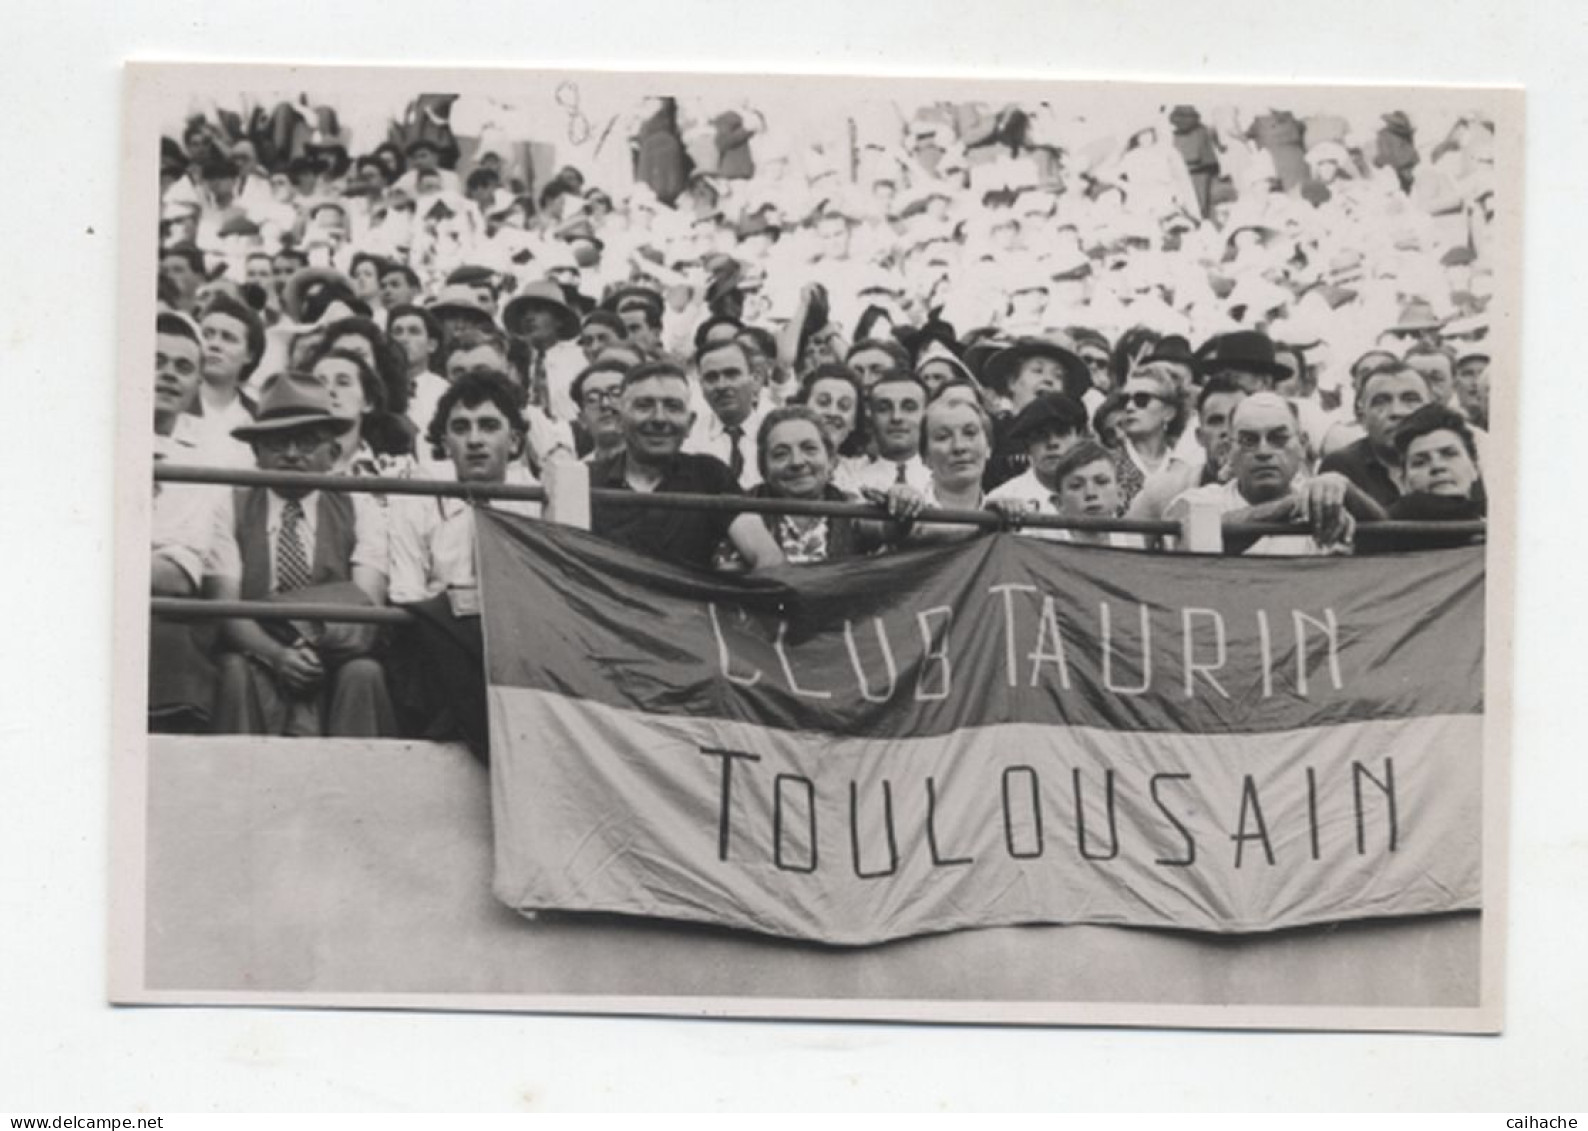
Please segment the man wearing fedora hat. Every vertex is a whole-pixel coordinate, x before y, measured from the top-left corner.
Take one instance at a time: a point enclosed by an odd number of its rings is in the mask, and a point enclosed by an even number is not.
[[[320,492],[295,486],[238,488],[221,496],[205,584],[208,595],[221,600],[300,600],[358,605],[383,604],[389,573],[387,515],[369,494]],[[397,733],[382,667],[369,653],[375,638],[369,626],[239,618],[223,621],[213,727],[219,733],[328,735],[378,737]],[[256,420],[234,430],[235,437],[252,445],[261,471],[327,474],[335,461],[339,437],[357,422],[333,415],[330,392],[320,379],[290,371],[266,382]]]
[[[1197,351],[1196,358],[1204,374],[1210,377],[1218,375],[1230,376],[1247,394],[1272,389],[1278,381],[1290,376],[1290,371],[1278,361],[1274,344],[1268,336],[1258,331],[1234,331],[1211,338]]]

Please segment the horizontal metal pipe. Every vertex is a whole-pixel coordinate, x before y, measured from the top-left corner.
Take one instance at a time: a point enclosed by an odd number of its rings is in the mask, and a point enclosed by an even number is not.
[[[451,496],[473,501],[493,499],[545,502],[546,492],[542,486],[472,484],[449,480],[410,479],[272,472],[255,470],[174,466],[156,464],[155,481],[243,486],[295,486],[316,490],[419,496]],[[875,521],[887,518],[880,504],[735,496],[639,492],[610,488],[591,488],[591,506],[643,507],[660,510],[722,511],[843,517]],[[1032,514],[1022,519],[1019,526],[1041,529],[1067,529],[1177,536],[1181,531],[1177,522],[1122,519],[1072,518]],[[1379,534],[1476,538],[1486,532],[1485,522],[1384,521],[1361,525]],[[998,528],[1004,520],[992,510],[932,509],[924,510],[916,521]],[[1293,523],[1225,523],[1226,537],[1246,537],[1309,533],[1307,526]]]
[[[278,602],[156,597],[151,599],[151,611],[154,615],[182,619],[212,619],[241,618],[274,620],[295,619],[356,623],[407,624],[414,616],[404,608],[385,606],[365,606],[303,602]]]

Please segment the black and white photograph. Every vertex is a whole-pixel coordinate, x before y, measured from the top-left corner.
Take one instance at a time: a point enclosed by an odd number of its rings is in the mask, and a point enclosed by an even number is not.
[[[443,70],[149,62],[126,68],[121,192],[110,998],[119,1004],[266,1005],[1206,1028],[1499,1032],[1504,1028],[1516,406],[1520,383],[1522,93],[1497,87],[1241,85],[564,70]]]

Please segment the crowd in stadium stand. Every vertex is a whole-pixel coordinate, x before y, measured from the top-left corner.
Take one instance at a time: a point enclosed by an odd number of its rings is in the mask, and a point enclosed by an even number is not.
[[[1415,545],[1373,528],[1388,519],[1460,520],[1458,543],[1484,515],[1495,144],[1492,123],[1472,113],[1419,121],[1388,106],[1369,117],[1174,105],[1109,128],[1051,104],[861,103],[836,120],[783,122],[746,104],[656,97],[586,126],[573,163],[452,96],[424,95],[373,124],[302,95],[208,107],[163,141],[153,454],[166,464],[535,485],[555,461],[587,461],[591,487],[866,503],[870,513],[845,517],[595,506],[593,533],[697,570],[753,571],[974,537],[986,528],[930,521],[927,508],[993,510],[1001,526],[1035,538],[1174,550],[1173,537],[1026,525],[1029,518],[1177,520],[1201,502],[1234,523],[1290,522],[1289,532],[1227,540],[1227,552],[1283,555],[1376,552]],[[231,733],[465,736],[484,746],[470,503],[453,498],[155,483],[152,588],[155,596],[403,605],[414,628],[260,619],[152,622],[150,716],[153,729]],[[498,507],[538,517],[539,504],[498,501]]]

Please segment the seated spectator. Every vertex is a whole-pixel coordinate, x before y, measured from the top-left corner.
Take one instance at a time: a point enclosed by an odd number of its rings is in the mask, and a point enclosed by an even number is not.
[[[682,452],[683,442],[694,422],[688,379],[682,369],[666,361],[642,365],[624,376],[619,406],[625,442],[622,452],[591,465],[591,488],[610,488],[644,493],[659,492],[737,496],[743,492],[726,464],[711,455]],[[757,515],[727,511],[667,510],[600,503],[593,505],[592,532],[642,553],[698,570],[709,569],[720,543],[728,540],[753,572],[783,563],[781,553]]]
[[[1047,393],[1036,397],[1016,418],[1007,433],[1011,442],[1025,444],[1028,463],[1026,472],[988,492],[989,501],[1013,500],[1021,504],[1027,514],[1053,515],[1060,514],[1058,468],[1066,453],[1089,439],[1087,414],[1083,405],[1065,393]],[[1025,528],[1022,534],[1052,540],[1065,540],[1066,531],[1050,528]]]
[[[905,482],[889,489],[885,504],[893,521],[884,539],[893,545],[948,542],[968,539],[987,532],[987,528],[967,524],[917,523],[916,519],[925,508],[997,511],[1007,523],[1016,523],[1025,511],[1023,502],[1013,499],[990,499],[983,489],[983,478],[991,449],[992,423],[981,407],[960,401],[939,401],[928,407],[923,421],[921,444],[923,456],[932,476],[926,491],[919,491]]]
[[[920,454],[921,426],[927,403],[926,388],[915,376],[897,375],[882,379],[868,391],[865,411],[870,424],[873,454],[865,463],[854,465],[850,471],[850,479],[863,492],[884,492],[897,484],[907,484],[922,492],[930,483],[930,472]]]
[[[449,385],[470,372],[509,373],[506,337],[493,327],[471,326],[449,335],[442,352],[443,375]],[[529,429],[525,458],[531,471],[538,476],[548,460],[561,451],[573,456],[577,449],[571,428],[566,422],[554,421],[542,410],[528,403],[527,389],[516,385]]]
[[[849,493],[859,493],[856,474],[870,463],[866,450],[869,433],[865,412],[865,391],[859,376],[845,366],[827,364],[819,366],[805,376],[790,403],[806,406],[814,411],[832,438],[836,453],[833,481],[838,488]]]
[[[752,496],[813,501],[858,502],[832,483],[837,453],[832,431],[814,409],[801,405],[792,405],[772,410],[763,418],[757,443],[763,480],[750,492]],[[787,514],[764,514],[760,517],[789,564],[804,564],[850,557],[861,552],[862,543],[854,518]]]
[[[252,458],[245,445],[236,443],[232,431],[254,419],[255,404],[243,387],[256,370],[265,352],[264,324],[248,306],[222,295],[218,297],[200,314],[199,325],[203,351],[203,370],[198,392],[187,411],[199,421],[192,431],[204,463],[228,467],[252,467]]]
[[[576,378],[571,388],[572,399],[580,406],[580,415],[575,437],[580,446],[586,448],[580,458],[589,463],[614,456],[624,448],[621,417],[618,408],[623,377],[632,366],[619,361],[602,359],[593,363]]]
[[[1104,447],[1117,452],[1121,450],[1123,439],[1120,429],[1125,407],[1125,401],[1121,390],[1115,389],[1107,394],[1092,413],[1092,433]]]
[[[474,542],[474,504],[455,496],[395,498],[391,506],[391,602],[411,606],[417,620],[398,648],[402,700],[412,731],[430,738],[462,737],[479,756],[488,758],[488,730]],[[534,484],[521,459],[528,429],[514,386],[504,374],[482,371],[465,374],[445,392],[427,431],[427,442],[445,451],[458,482],[473,485]],[[500,499],[488,504],[494,509],[536,518],[542,514],[539,503]]]
[[[1177,459],[1146,478],[1142,488],[1130,502],[1127,513],[1132,519],[1163,520],[1168,504],[1190,488],[1218,482],[1229,458],[1231,443],[1230,423],[1234,408],[1248,395],[1229,375],[1220,375],[1209,379],[1198,392],[1196,438],[1205,456],[1199,465]]]
[[[763,327],[750,325],[741,330],[736,339],[747,351],[752,371],[760,382],[765,394],[774,406],[785,403],[796,390],[791,372],[778,361],[778,341],[776,335]]]
[[[1019,475],[1026,469],[1024,445],[1009,436],[1008,429],[1013,420],[1038,396],[1044,393],[1064,392],[1080,400],[1091,386],[1087,365],[1068,349],[1041,338],[1024,338],[992,355],[985,365],[986,386],[1007,400],[1011,415],[1000,417],[992,456],[989,462],[985,486],[990,490]]]
[[[389,314],[397,308],[418,303],[422,289],[417,274],[407,264],[389,260],[380,262],[378,270],[378,281],[380,304]],[[392,325],[388,317],[388,330]]]
[[[148,721],[151,732],[200,733],[208,729],[213,695],[214,668],[199,637],[209,635],[203,627],[157,616],[151,618],[149,656]],[[205,485],[154,482],[151,515],[151,595],[157,597],[193,597],[199,594],[204,575],[204,562],[210,551],[217,499],[223,489]],[[168,313],[157,316],[153,415],[154,443],[153,454],[156,465],[169,459],[177,444],[175,433],[185,410],[196,395],[201,372],[201,349],[197,328],[184,316]]]
[[[1226,531],[1225,550],[1256,555],[1312,555],[1348,546],[1358,519],[1382,519],[1383,511],[1341,474],[1327,473],[1312,477],[1306,475],[1304,442],[1299,416],[1290,401],[1270,391],[1252,394],[1236,406],[1232,423],[1234,446],[1231,458],[1231,477],[1225,482],[1193,488],[1169,504],[1165,518],[1182,521],[1192,504],[1205,501],[1217,504],[1225,524],[1276,522],[1307,522],[1312,534],[1279,534],[1254,538]]]
[[[428,312],[415,304],[388,305],[387,337],[401,352],[406,362],[409,393],[407,416],[417,435],[421,435],[433,417],[435,408],[448,385],[437,369],[439,352],[442,344],[440,326]],[[421,462],[426,462],[429,454],[424,444],[420,443],[416,445]]]
[[[698,423],[685,444],[685,451],[713,456],[725,463],[741,487],[753,487],[759,480],[759,464],[755,446],[755,437],[767,407],[763,402],[760,382],[751,366],[747,349],[735,336],[719,341],[707,339],[696,358],[696,369],[701,393],[710,411],[704,420]]]
[[[1054,512],[1063,518],[1093,520],[1118,518],[1123,508],[1123,499],[1117,479],[1117,465],[1113,454],[1097,442],[1083,437],[1054,459],[1050,475],[1057,485],[1053,496]],[[1123,532],[1072,528],[1040,532],[1045,536],[1053,535],[1053,540],[1134,549],[1143,549],[1144,541],[1140,535]]]
[[[627,339],[628,333],[621,318],[613,312],[598,309],[583,317],[577,341],[588,363],[594,363],[608,346]]]
[[[1486,517],[1486,499],[1474,435],[1464,416],[1447,406],[1430,404],[1416,410],[1399,427],[1393,437],[1406,490],[1389,508],[1386,516],[1392,520],[1431,522],[1478,522]],[[1482,538],[1467,533],[1430,536],[1381,532],[1366,524],[1358,532],[1359,548],[1381,552],[1438,548],[1465,544]]]
[[[980,390],[981,386],[964,363],[950,353],[945,351],[933,353],[923,358],[915,368],[916,375],[927,389],[929,399],[936,396],[940,389],[951,383],[968,383]]]
[[[340,435],[332,473],[341,474],[401,478],[413,474],[416,464],[412,454],[391,455],[389,451],[376,451],[375,443],[388,448],[390,438],[404,430],[388,421],[385,409],[385,388],[378,376],[359,354],[346,349],[332,348],[321,354],[313,364],[310,373],[325,384],[331,396],[331,413],[356,425]]]
[[[1423,376],[1401,363],[1386,363],[1363,370],[1356,387],[1355,404],[1357,417],[1365,433],[1361,439],[1323,458],[1320,471],[1341,474],[1385,509],[1392,507],[1402,492],[1399,474],[1399,459],[1394,444],[1394,432],[1412,413],[1429,401],[1427,386]]]
[[[1459,406],[1474,426],[1481,428],[1489,427],[1489,375],[1490,356],[1485,353],[1469,353],[1460,357],[1457,362],[1454,378],[1455,392]]]
[[[1123,407],[1118,426],[1121,440],[1117,459],[1121,492],[1128,506],[1141,491],[1148,477],[1166,472],[1194,480],[1198,470],[1174,450],[1186,424],[1188,413],[1184,394],[1172,368],[1160,362],[1139,364],[1124,381],[1120,389]]]
[[[912,369],[908,353],[897,341],[878,339],[863,339],[853,344],[847,352],[844,364],[859,376],[864,386],[869,388],[884,376],[908,373]]]
[[[447,390],[427,431],[427,442],[445,451],[459,483],[487,485],[536,483],[521,461],[528,426],[516,401],[514,387],[504,375],[483,371],[467,374]],[[465,499],[454,496],[406,496],[393,500],[391,509],[389,600],[397,604],[413,603],[450,590],[474,589],[473,509]],[[539,518],[540,503],[499,499],[491,504],[494,508]]]
[[[388,576],[388,531],[385,511],[366,495],[320,492],[296,486],[242,488],[222,495],[205,588],[219,600],[290,600],[365,605],[384,603]],[[397,733],[382,666],[370,654],[376,637],[369,626],[296,620],[238,619],[222,621],[214,727],[218,733],[381,737]],[[327,474],[334,464],[340,438],[355,422],[334,415],[325,384],[310,375],[288,373],[265,383],[257,422],[236,429],[236,437],[252,444],[261,470]]]
[[[1228,376],[1247,393],[1274,389],[1276,383],[1291,376],[1290,371],[1279,362],[1273,341],[1261,332],[1242,330],[1219,335],[1204,344],[1196,354],[1202,371],[1207,377]]]

